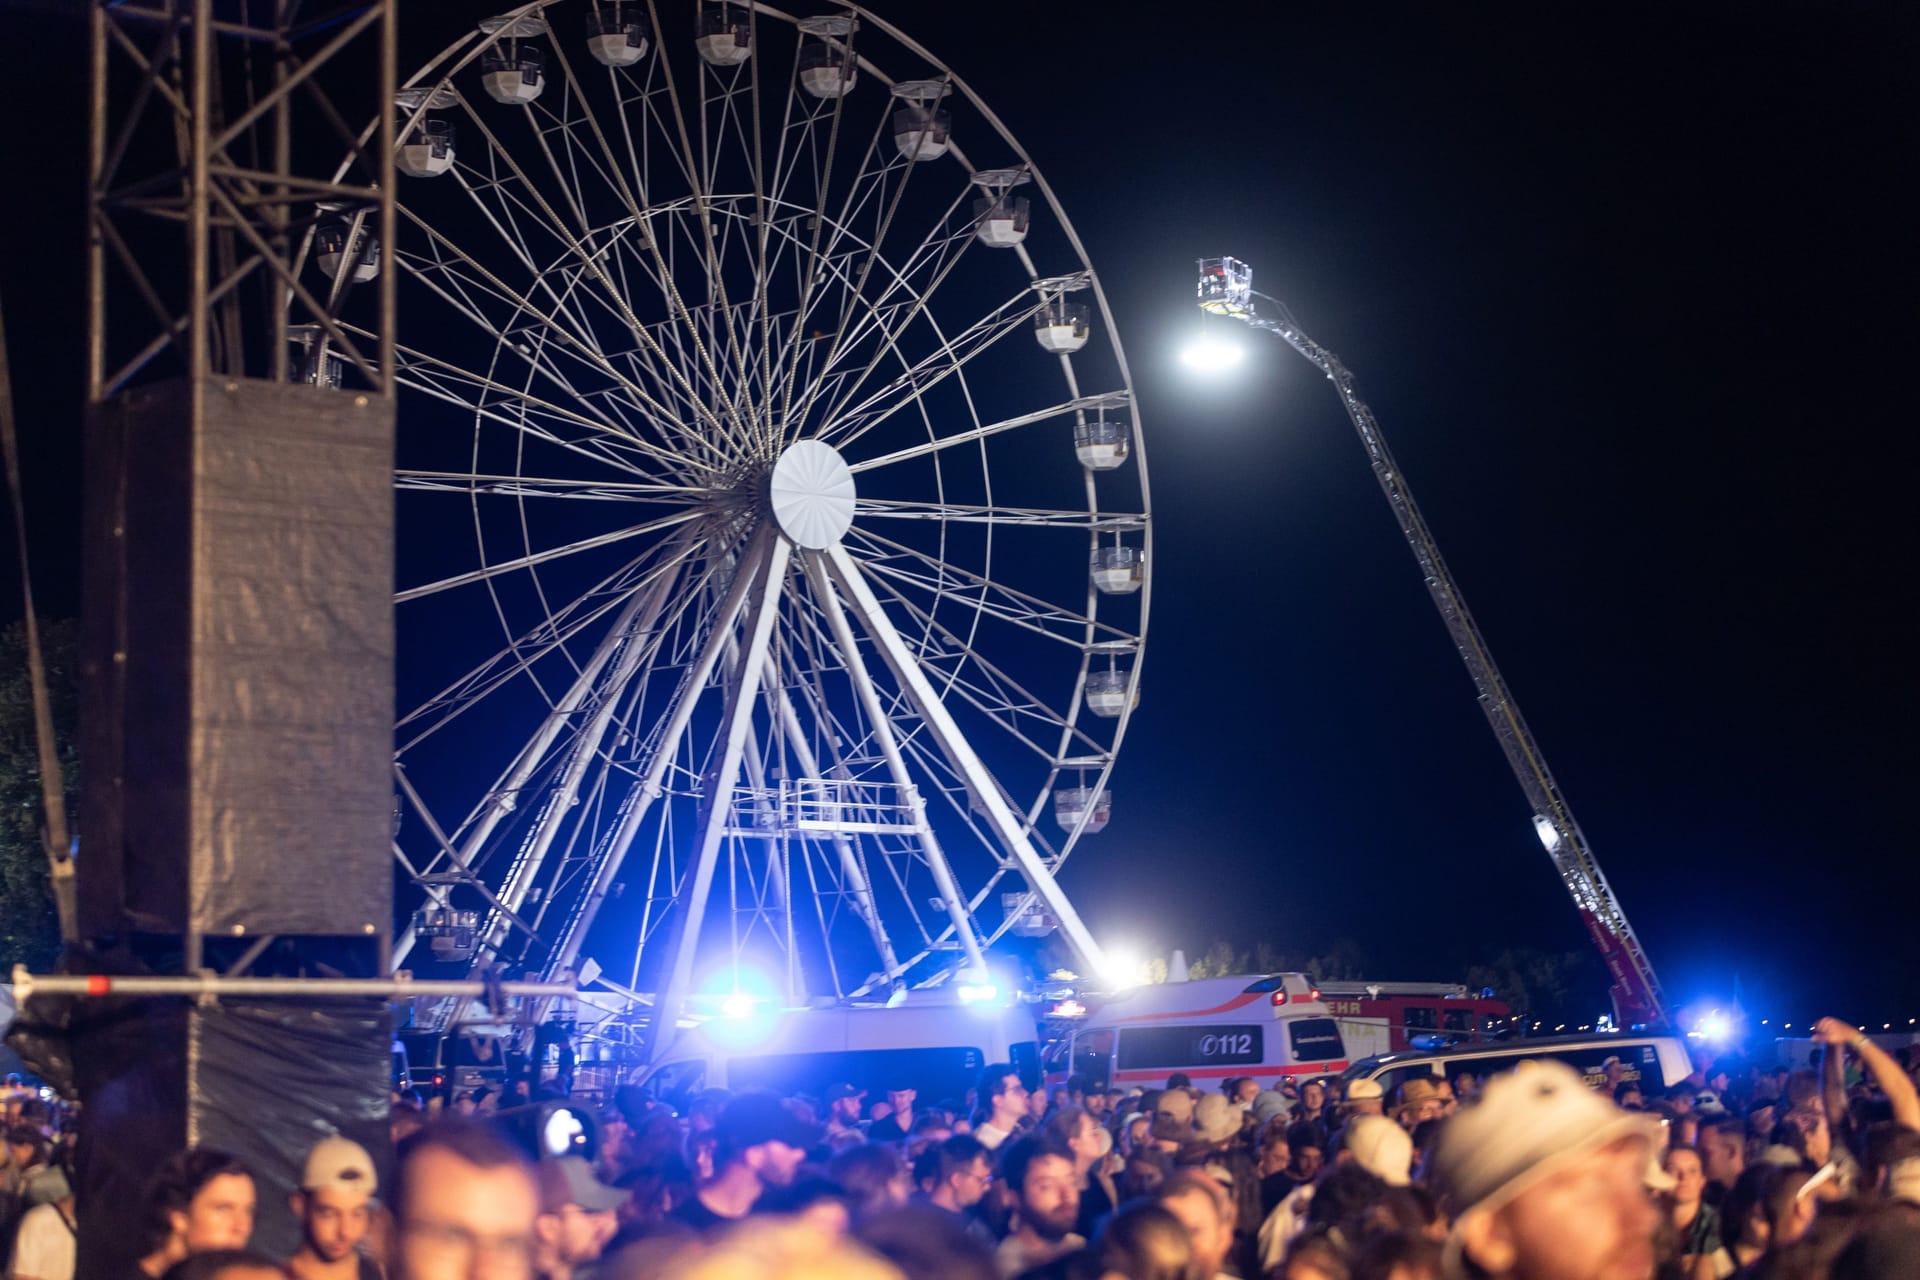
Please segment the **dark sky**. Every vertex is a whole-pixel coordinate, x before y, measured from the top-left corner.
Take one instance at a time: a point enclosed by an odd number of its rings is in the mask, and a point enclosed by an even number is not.
[[[1063,879],[1098,933],[1160,947],[1264,939],[1300,952],[1352,937],[1387,978],[1453,978],[1467,961],[1509,943],[1575,949],[1585,940],[1333,392],[1305,362],[1266,338],[1231,388],[1200,385],[1172,355],[1192,316],[1193,258],[1230,252],[1356,372],[1487,638],[1673,1000],[1728,992],[1736,973],[1755,1015],[1797,1021],[1830,1011],[1860,1020],[1920,1016],[1920,975],[1902,954],[1920,885],[1911,815],[1920,683],[1914,679],[1913,369],[1919,23],[1909,5],[1879,4],[1123,6],[1078,2],[991,9],[894,1],[873,6],[967,79],[1032,154],[1076,225],[1111,298],[1140,395],[1154,497],[1156,573],[1143,700],[1116,773],[1114,824],[1078,852]],[[72,613],[81,325],[84,60],[79,23],[1,8],[19,112],[0,144],[10,187],[0,274],[20,395],[44,608]]]

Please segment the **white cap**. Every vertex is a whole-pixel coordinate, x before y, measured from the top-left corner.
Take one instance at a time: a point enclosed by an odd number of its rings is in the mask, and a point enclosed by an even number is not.
[[[308,1154],[303,1170],[300,1185],[302,1189],[310,1191],[332,1188],[361,1191],[371,1195],[377,1190],[377,1173],[368,1152],[359,1144],[337,1134],[321,1140]]]

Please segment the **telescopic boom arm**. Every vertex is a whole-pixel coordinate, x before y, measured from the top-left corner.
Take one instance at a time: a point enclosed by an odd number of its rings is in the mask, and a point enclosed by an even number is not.
[[[1616,1019],[1623,1028],[1660,1024],[1667,1018],[1659,982],[1506,685],[1369,408],[1354,390],[1353,377],[1337,356],[1304,333],[1282,302],[1251,290],[1251,268],[1234,258],[1200,259],[1198,298],[1202,311],[1235,319],[1278,336],[1322,371],[1334,385],[1366,451],[1371,468],[1420,567],[1431,596],[1475,685],[1479,703],[1533,811],[1535,829],[1608,967]],[[1273,316],[1257,313],[1254,298],[1271,303]]]

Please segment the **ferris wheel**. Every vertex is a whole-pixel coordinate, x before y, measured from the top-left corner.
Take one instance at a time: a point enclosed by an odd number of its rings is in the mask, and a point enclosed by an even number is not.
[[[396,966],[558,974],[587,964],[653,999],[656,1021],[726,996],[881,998],[909,988],[990,982],[988,949],[1009,932],[1060,931],[1088,966],[1101,956],[1053,875],[1110,817],[1109,779],[1138,696],[1149,592],[1150,505],[1132,388],[1104,295],[1066,216],[1030,158],[964,81],[884,20],[851,4],[799,18],[762,4],[541,0],[479,23],[403,83],[397,102],[400,438],[396,855],[423,904],[395,941]],[[313,268],[331,281],[346,329],[377,258],[364,220],[346,212],[314,236]],[[309,345],[306,377],[339,378],[323,341]]]

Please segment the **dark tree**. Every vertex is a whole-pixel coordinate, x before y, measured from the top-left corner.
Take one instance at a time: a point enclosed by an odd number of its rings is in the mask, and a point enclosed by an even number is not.
[[[18,963],[43,973],[55,963],[60,953],[60,937],[45,851],[40,761],[37,750],[24,623],[15,623],[0,633],[0,974]],[[43,622],[40,643],[45,661],[56,742],[69,814],[75,812],[78,795],[78,626],[71,620]]]

